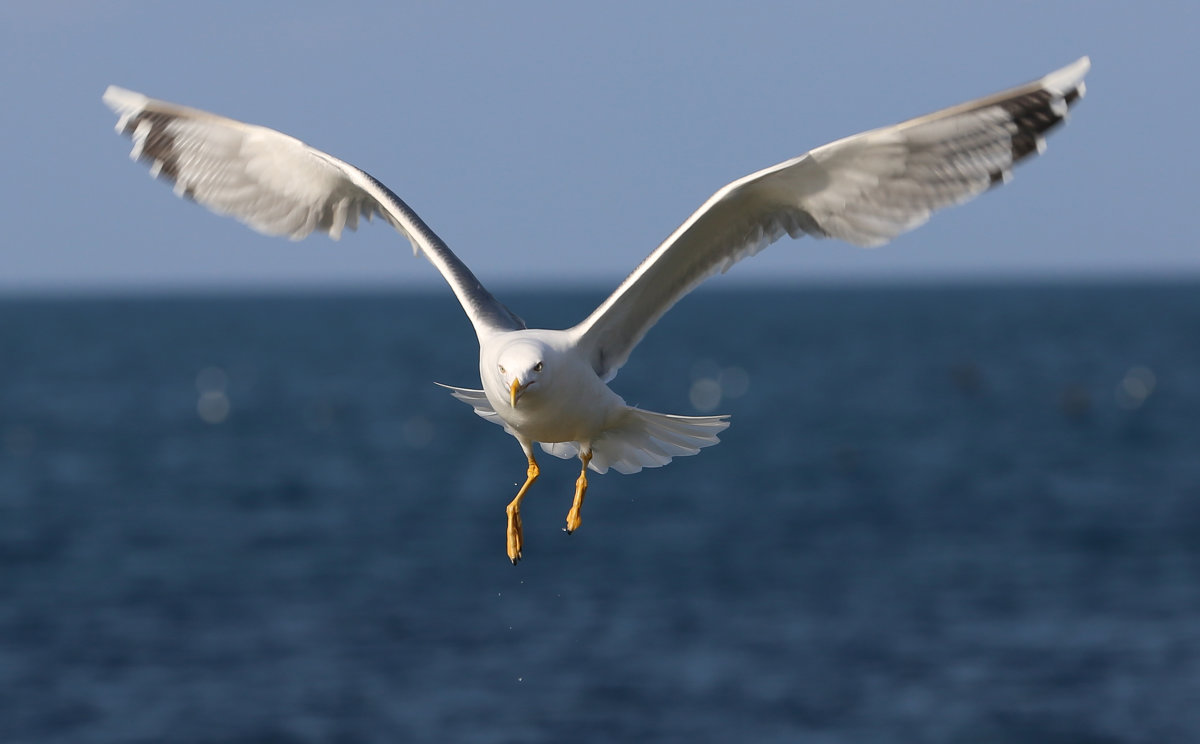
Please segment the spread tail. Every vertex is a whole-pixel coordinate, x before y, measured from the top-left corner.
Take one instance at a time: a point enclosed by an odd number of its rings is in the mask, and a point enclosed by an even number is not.
[[[675,457],[697,454],[701,448],[719,443],[718,434],[729,426],[728,415],[693,417],[657,413],[630,407],[625,409],[620,421],[591,443],[593,456],[588,468],[602,474],[611,468],[623,474],[635,473],[646,467],[659,467],[667,464]],[[472,406],[477,414],[486,420],[507,427],[488,401],[483,391],[436,384],[450,390],[454,397]],[[579,453],[579,444],[575,442],[539,443],[545,452],[564,459],[576,458]]]
[[[728,416],[690,417],[657,413],[628,407],[622,421],[607,430],[591,443],[593,457],[588,468],[602,474],[612,468],[623,474],[635,473],[646,467],[658,467],[668,464],[674,457],[698,454],[700,449],[719,443],[718,433],[729,427]],[[574,442],[541,443],[542,450],[561,458],[573,458],[579,454],[579,444]]]

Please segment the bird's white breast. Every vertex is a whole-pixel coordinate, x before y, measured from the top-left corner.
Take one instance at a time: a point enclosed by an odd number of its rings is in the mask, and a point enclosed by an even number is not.
[[[503,333],[489,339],[481,345],[480,364],[481,381],[488,400],[507,425],[523,438],[540,442],[591,442],[618,418],[626,407],[625,402],[600,379],[582,354],[577,351],[563,332],[537,329]],[[518,342],[534,342],[541,347],[544,364],[543,376],[520,399],[514,407],[498,368],[498,359],[506,344]]]

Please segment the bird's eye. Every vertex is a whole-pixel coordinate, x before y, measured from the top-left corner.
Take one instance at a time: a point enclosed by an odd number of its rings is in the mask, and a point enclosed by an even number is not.
[[[506,374],[506,371],[503,365],[499,365],[499,371],[502,375]]]
[[[542,371],[543,367],[543,363],[539,361],[533,368],[535,372],[539,372]]]

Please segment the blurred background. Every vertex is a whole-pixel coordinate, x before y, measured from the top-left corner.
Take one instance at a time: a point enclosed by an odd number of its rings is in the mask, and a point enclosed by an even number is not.
[[[1200,736],[1200,460],[1199,265],[1193,211],[1196,103],[1187,91],[1197,10],[1108,4],[666,3],[579,8],[554,4],[95,3],[49,2],[0,5],[5,175],[0,196],[0,542],[0,739],[7,742],[731,741],[1175,742]],[[503,509],[525,472],[518,445],[431,384],[477,385],[476,348],[469,325],[435,271],[390,230],[371,225],[339,242],[270,240],[176,198],[133,163],[98,97],[109,83],[281,129],[368,170],[408,201],[497,295],[532,324],[564,328],[581,318],[721,184],[829,141],[1034,79],[1087,53],[1093,59],[1086,100],[1014,182],[874,252],[827,241],[784,241],[687,297],[644,341],[613,385],[630,403],[670,413],[732,413],[722,444],[658,470],[594,478],[580,531],[561,533],[577,466],[543,456],[543,476],[525,504],[526,559],[514,569],[503,555]]]

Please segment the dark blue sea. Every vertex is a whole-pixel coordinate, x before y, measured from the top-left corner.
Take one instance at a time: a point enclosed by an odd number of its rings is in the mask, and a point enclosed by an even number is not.
[[[504,510],[526,468],[516,441],[432,384],[478,385],[475,338],[449,293],[355,295],[314,294],[0,300],[0,740],[6,744],[181,743],[905,742],[1110,744],[1200,742],[1200,284],[708,289],[690,296],[650,333],[613,385],[629,402],[666,413],[732,413],[722,444],[658,470],[593,477],[579,532],[562,532],[578,464],[542,456],[543,476],[524,504],[525,560],[514,568],[504,556]],[[504,294],[509,305],[533,324],[562,327],[581,319],[606,290]]]

